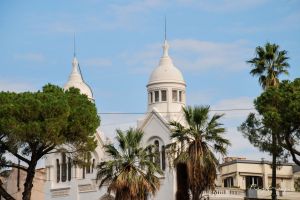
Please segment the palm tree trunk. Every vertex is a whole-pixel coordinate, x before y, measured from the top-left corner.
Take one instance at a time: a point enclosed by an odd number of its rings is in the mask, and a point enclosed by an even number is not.
[[[200,192],[197,190],[193,192],[192,196],[192,200],[200,200]]]
[[[177,182],[177,187],[176,196],[176,200],[189,200],[189,194],[188,189],[189,189],[188,185],[188,181],[187,166],[185,163],[178,163],[176,167],[177,171],[176,170]]]
[[[272,200],[277,200],[276,189],[276,159],[277,155],[276,142],[276,138],[275,133],[272,133],[272,151],[273,149],[272,156],[272,195],[271,193]]]

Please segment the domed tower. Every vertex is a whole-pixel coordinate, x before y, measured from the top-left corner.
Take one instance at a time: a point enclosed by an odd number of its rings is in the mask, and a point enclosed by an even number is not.
[[[87,95],[88,98],[93,102],[94,102],[93,94],[91,89],[85,82],[82,77],[81,71],[80,68],[79,63],[75,55],[75,53],[73,58],[72,65],[72,71],[69,77],[69,79],[67,83],[65,84],[64,89],[66,90],[72,87],[77,88],[79,89],[81,93]]]
[[[154,108],[163,116],[168,120],[178,120],[182,115],[182,107],[186,107],[186,84],[183,78],[183,76],[179,69],[175,67],[168,53],[169,47],[167,40],[165,40],[163,46],[163,54],[159,62],[159,64],[153,71],[150,77],[149,81],[147,85],[148,97],[148,112],[151,112]]]

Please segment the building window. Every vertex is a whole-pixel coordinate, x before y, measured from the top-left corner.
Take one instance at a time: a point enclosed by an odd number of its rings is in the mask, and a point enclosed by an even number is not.
[[[91,168],[90,155],[91,154],[87,154],[87,158],[86,162],[87,160],[86,172],[87,174],[91,173],[91,169],[89,168]]]
[[[72,166],[71,162],[71,158],[69,156],[68,161],[68,181],[72,180],[71,179],[71,170]]]
[[[154,163],[154,159],[153,161],[154,157],[153,159],[152,147],[150,146],[149,145],[148,150],[149,160]]]
[[[179,102],[182,102],[182,91],[179,91]]]
[[[92,162],[92,172],[93,174],[93,170],[95,167],[95,159],[93,159]]]
[[[56,165],[57,179],[57,183],[60,182],[60,166],[59,159],[56,159]]]
[[[157,140],[154,141],[155,151],[155,162],[160,168],[160,156],[159,145],[159,141]]]
[[[263,184],[262,177],[258,176],[246,176],[246,186],[247,190],[249,188],[263,188]]]
[[[61,181],[64,182],[67,180],[67,167],[66,158],[66,154],[64,153],[62,153],[62,170]]]
[[[154,91],[155,101],[155,102],[159,102],[159,91]]]
[[[82,169],[83,175],[82,173],[82,178],[85,179],[85,175],[86,167],[84,165]]]
[[[233,177],[227,177],[229,178],[225,178],[224,181],[224,187],[229,187],[230,188],[234,186],[233,179]]]
[[[150,92],[150,103],[153,103],[153,94],[154,93]]]
[[[167,91],[165,90],[161,90],[161,101],[167,101]]]
[[[172,90],[172,98],[173,102],[177,102],[178,101],[177,90]]]
[[[166,166],[165,159],[166,154],[165,150],[165,146],[163,144],[162,146],[162,151],[161,149],[162,153],[162,170],[165,170]]]

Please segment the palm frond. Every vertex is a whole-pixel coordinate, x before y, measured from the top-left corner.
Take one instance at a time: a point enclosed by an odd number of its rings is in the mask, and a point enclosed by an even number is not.
[[[159,188],[160,185],[159,178],[155,175],[163,173],[157,165],[148,158],[154,155],[140,145],[143,135],[142,131],[138,129],[133,129],[131,128],[124,132],[120,130],[117,130],[117,136],[118,148],[112,145],[104,145],[105,150],[112,159],[100,163],[97,167],[97,180],[100,181],[99,188],[106,184],[108,185],[108,193],[114,192],[117,200],[121,197],[125,197],[128,199],[136,199],[141,200],[145,198],[146,193],[150,193],[154,195]]]

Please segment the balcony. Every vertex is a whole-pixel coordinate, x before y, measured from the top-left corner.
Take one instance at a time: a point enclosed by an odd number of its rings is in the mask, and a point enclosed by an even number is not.
[[[217,187],[214,191],[204,192],[203,195],[203,199],[206,200],[243,200],[245,199],[252,200],[263,199],[261,200],[271,199],[271,190],[251,189],[246,190],[235,188],[228,188]],[[298,200],[300,199],[300,192],[278,190],[277,193],[277,199],[281,199]]]

